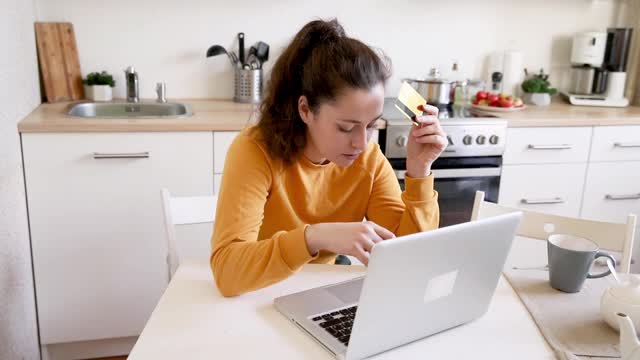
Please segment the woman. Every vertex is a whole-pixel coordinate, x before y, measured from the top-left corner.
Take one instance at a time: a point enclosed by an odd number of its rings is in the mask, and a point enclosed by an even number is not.
[[[211,265],[218,288],[224,296],[231,296],[264,287],[284,279],[307,263],[333,263],[336,254],[353,255],[366,265],[373,245],[397,236],[438,228],[439,211],[430,166],[448,144],[437,119],[437,109],[429,106],[425,110],[429,115],[418,118],[421,127],[413,126],[407,146],[406,190],[402,193],[392,168],[376,143],[368,142],[383,109],[384,85],[390,74],[387,65],[368,47],[359,41],[346,36],[340,24],[334,21],[312,21],[303,27],[276,62],[261,108],[261,117],[257,125],[243,131],[234,141],[227,154],[212,241]]]

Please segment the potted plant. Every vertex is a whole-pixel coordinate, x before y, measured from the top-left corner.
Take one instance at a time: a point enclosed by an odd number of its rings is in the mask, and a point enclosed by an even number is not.
[[[83,79],[83,83],[85,88],[85,94],[87,98],[96,101],[112,101],[112,89],[115,85],[115,81],[111,75],[105,71],[99,72],[101,73],[95,72],[89,73],[85,79]]]
[[[527,104],[542,106],[546,106],[550,104],[551,96],[557,93],[557,89],[553,88],[548,80],[549,75],[544,73],[543,69],[540,69],[540,72],[531,76],[523,82],[521,87],[524,92],[523,99]],[[525,68],[525,75],[529,75]]]

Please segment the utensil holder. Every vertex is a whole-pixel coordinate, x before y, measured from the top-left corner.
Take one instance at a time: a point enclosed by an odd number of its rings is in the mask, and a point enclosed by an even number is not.
[[[236,68],[235,70],[234,101],[241,103],[259,103],[262,99],[262,86],[263,80],[262,69],[244,69]]]

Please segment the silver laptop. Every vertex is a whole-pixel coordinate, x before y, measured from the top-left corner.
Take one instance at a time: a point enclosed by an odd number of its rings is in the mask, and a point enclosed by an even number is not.
[[[457,326],[478,318],[486,312],[494,292],[521,218],[522,213],[517,212],[401,237],[376,244],[371,253],[366,276],[340,283],[312,289],[274,299],[276,308],[302,330],[311,336],[338,359],[361,359]]]

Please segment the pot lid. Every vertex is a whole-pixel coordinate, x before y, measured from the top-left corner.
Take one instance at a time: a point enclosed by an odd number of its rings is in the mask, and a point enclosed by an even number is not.
[[[437,68],[431,68],[428,76],[424,78],[410,78],[406,79],[407,81],[416,82],[428,83],[447,84],[453,83],[453,81],[442,78],[440,72]]]
[[[628,274],[628,280],[617,286],[612,287],[609,291],[611,295],[620,301],[627,303],[636,305],[640,305],[640,278],[636,275]]]

